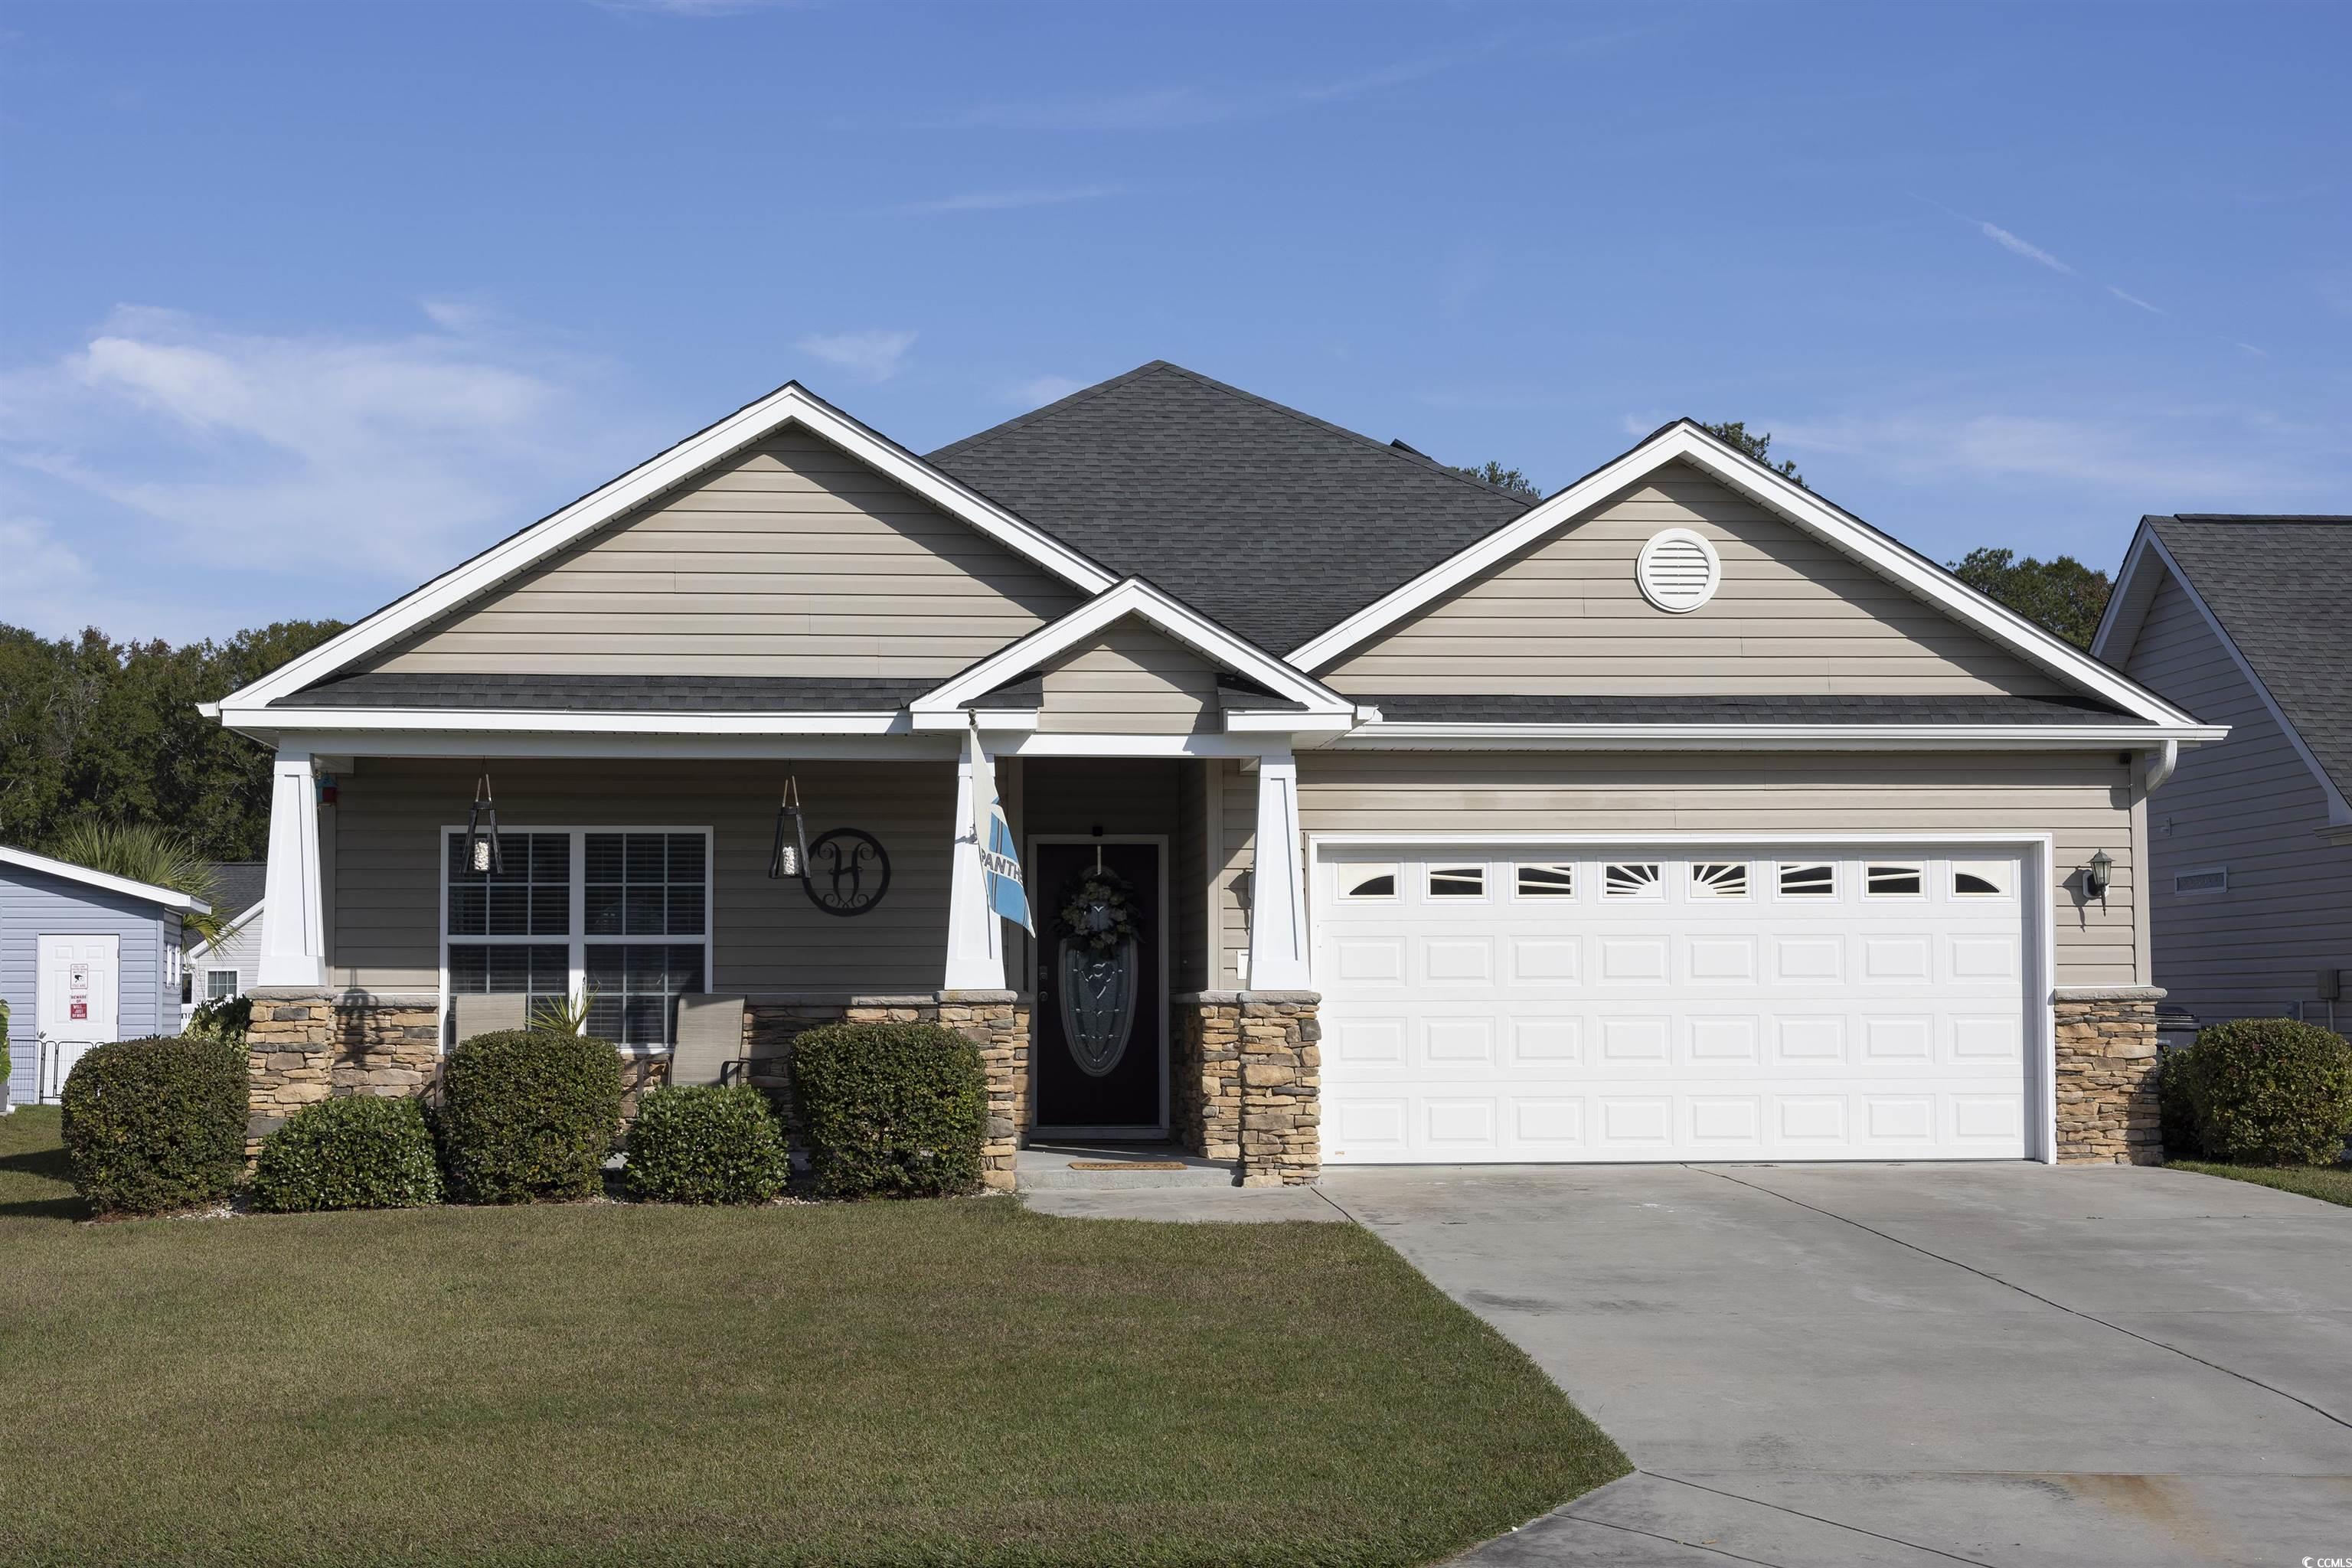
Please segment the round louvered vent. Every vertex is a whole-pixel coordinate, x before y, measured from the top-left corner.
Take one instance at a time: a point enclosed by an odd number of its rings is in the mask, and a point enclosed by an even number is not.
[[[1669,529],[1655,535],[1642,548],[1637,563],[1637,582],[1643,595],[1659,609],[1676,614],[1691,612],[1706,604],[1716,593],[1721,580],[1721,561],[1711,542],[1690,529]]]

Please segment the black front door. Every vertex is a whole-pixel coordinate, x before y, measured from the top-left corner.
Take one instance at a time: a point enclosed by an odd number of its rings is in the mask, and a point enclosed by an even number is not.
[[[1045,1128],[1160,1129],[1166,1125],[1161,1099],[1167,1018],[1161,997],[1161,894],[1158,847],[1152,844],[1088,843],[1037,846],[1029,882],[1037,903],[1037,971],[1034,981],[1038,1053],[1034,1067],[1037,1124]],[[1113,940],[1096,942],[1072,937],[1066,913],[1097,870],[1097,857],[1107,878],[1094,879],[1118,895],[1114,907],[1097,909],[1094,924]]]

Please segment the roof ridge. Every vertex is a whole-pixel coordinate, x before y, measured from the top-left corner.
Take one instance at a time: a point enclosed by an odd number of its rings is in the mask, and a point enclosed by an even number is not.
[[[2151,514],[2147,521],[2186,522],[2304,524],[2334,525],[2352,524],[2352,514],[2205,513]]]

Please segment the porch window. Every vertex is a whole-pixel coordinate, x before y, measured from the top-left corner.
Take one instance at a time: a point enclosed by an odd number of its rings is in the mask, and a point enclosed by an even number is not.
[[[445,970],[447,994],[521,994],[532,1007],[587,992],[593,994],[588,1031],[636,1050],[662,1050],[675,1042],[677,997],[709,989],[709,831],[706,829],[508,830],[500,835],[504,870],[479,877],[465,869],[463,831],[448,830],[445,846]]]

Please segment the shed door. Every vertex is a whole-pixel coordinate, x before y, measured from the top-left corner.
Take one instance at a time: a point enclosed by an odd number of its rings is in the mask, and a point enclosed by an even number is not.
[[[1318,867],[1318,988],[1324,993],[1323,1142],[1328,1163],[2021,1158],[2038,1102],[2031,1061],[2022,863],[2014,852],[1930,843],[1886,848],[1647,846],[1332,847]]]
[[[37,1028],[42,1039],[36,1093],[41,1100],[56,1100],[72,1067],[88,1046],[117,1039],[120,936],[110,935],[42,935],[37,938]]]

